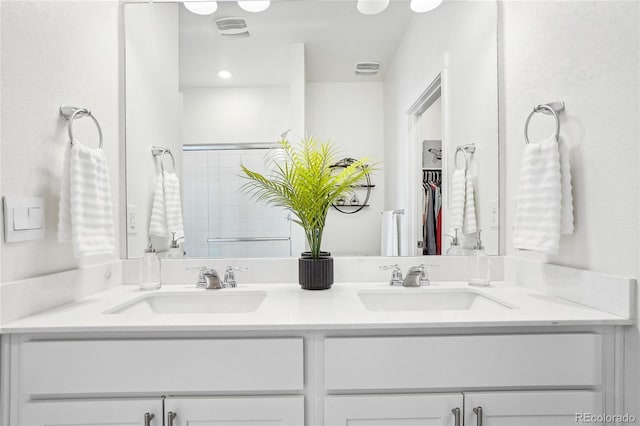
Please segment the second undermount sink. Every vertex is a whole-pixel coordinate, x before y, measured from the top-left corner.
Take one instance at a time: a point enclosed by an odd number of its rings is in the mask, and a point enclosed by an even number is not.
[[[266,291],[245,291],[239,292],[234,290],[226,291],[213,291],[182,293],[152,293],[148,294],[116,307],[106,312],[108,314],[121,314],[125,313],[144,314],[221,314],[254,312],[260,307],[266,296]]]
[[[441,289],[404,288],[400,289],[374,290],[362,290],[357,293],[366,308],[372,311],[449,311],[472,310],[505,309],[513,309],[510,305],[484,295],[479,292],[468,289],[453,289],[449,290]]]

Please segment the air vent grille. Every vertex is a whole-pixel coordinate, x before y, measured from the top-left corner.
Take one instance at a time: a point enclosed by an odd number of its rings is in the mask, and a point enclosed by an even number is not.
[[[222,18],[215,21],[215,25],[219,32],[222,37],[231,39],[249,37],[250,35],[246,21],[244,18],[230,17],[232,18]]]
[[[381,67],[381,62],[361,62],[356,64],[355,73],[356,75],[360,75],[367,76],[376,75],[379,71]]]

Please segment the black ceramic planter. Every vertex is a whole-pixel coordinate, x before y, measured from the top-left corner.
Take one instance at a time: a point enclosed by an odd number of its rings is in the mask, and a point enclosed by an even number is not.
[[[330,288],[333,283],[333,259],[330,253],[326,252],[320,252],[320,258],[312,258],[310,252],[303,252],[299,260],[299,283],[302,288],[308,290],[325,290]]]

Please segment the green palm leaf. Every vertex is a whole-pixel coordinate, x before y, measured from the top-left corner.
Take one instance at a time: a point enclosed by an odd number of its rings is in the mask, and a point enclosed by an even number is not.
[[[329,209],[336,200],[351,193],[353,186],[363,181],[372,170],[372,166],[367,164],[365,159],[358,160],[341,170],[330,167],[337,162],[337,153],[335,148],[330,142],[320,143],[311,137],[301,141],[298,147],[294,147],[285,139],[278,144],[281,150],[273,155],[271,173],[269,177],[253,171],[241,164],[243,175],[247,180],[242,189],[256,201],[287,209],[297,216],[292,220],[304,229],[313,258],[319,257],[324,227]]]

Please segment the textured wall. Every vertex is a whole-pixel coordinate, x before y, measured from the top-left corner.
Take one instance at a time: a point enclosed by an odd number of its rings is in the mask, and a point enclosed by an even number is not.
[[[1,50],[2,54],[1,85],[2,98],[1,129],[2,194],[44,197],[46,213],[46,239],[41,241],[7,244],[2,242],[2,282],[75,268],[84,264],[100,263],[120,257],[118,252],[113,256],[98,256],[79,261],[73,258],[70,245],[56,243],[59,184],[65,150],[68,142],[65,120],[60,118],[58,109],[61,104],[85,106],[91,109],[99,120],[104,134],[104,150],[109,162],[116,229],[119,221],[119,29],[118,2],[49,1],[45,2],[1,1]],[[89,144],[97,144],[96,132],[90,120],[82,120],[73,127],[79,138]]]
[[[507,1],[501,4],[502,17],[501,34],[501,126],[504,131],[501,139],[505,155],[506,175],[503,180],[507,205],[507,254],[606,273],[637,277],[640,244],[639,227],[639,108],[640,99],[639,6],[638,2],[523,2]],[[562,136],[571,148],[571,156],[576,235],[562,237],[559,255],[545,256],[513,250],[511,241],[514,212],[513,198],[516,194],[521,153],[524,145],[522,133],[525,119],[534,104],[564,99],[567,111],[562,116]],[[639,358],[638,331],[635,327],[627,333],[626,397],[629,409],[638,413]],[[532,133],[534,139],[552,131],[548,124],[553,122],[542,118]]]

